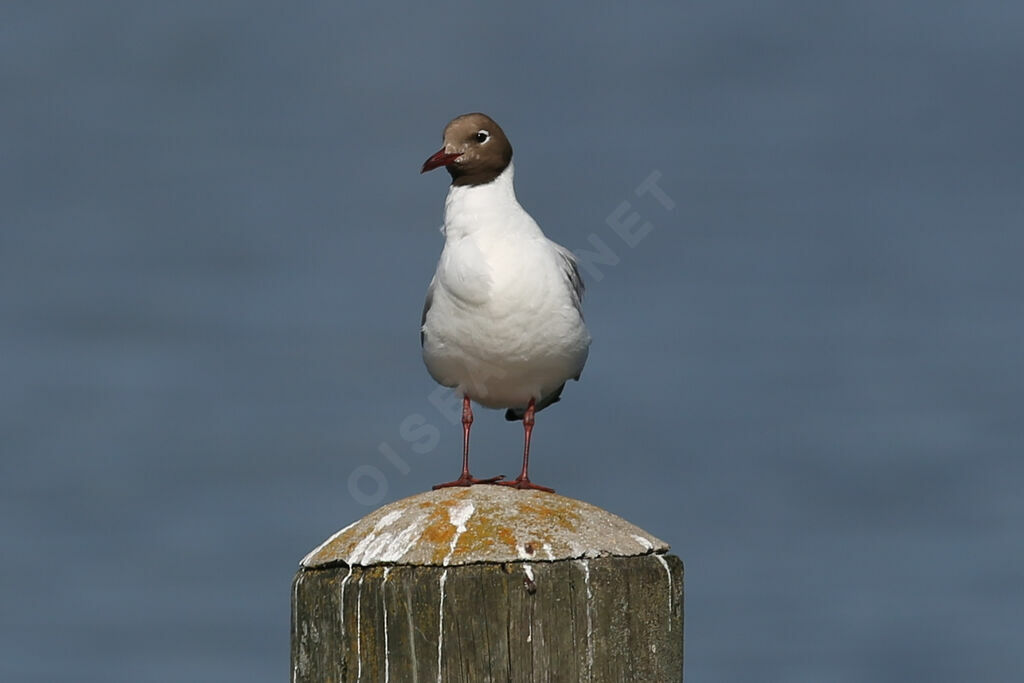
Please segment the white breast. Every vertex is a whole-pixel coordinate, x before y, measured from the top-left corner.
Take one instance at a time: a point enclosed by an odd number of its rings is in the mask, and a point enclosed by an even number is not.
[[[453,387],[485,406],[520,408],[557,390],[565,381],[578,376],[586,359],[590,339],[574,301],[561,259],[554,246],[514,198],[511,166],[492,183],[475,187],[452,187],[446,205],[445,229],[446,241],[434,280],[431,304],[424,323],[424,360],[432,376],[443,385]]]

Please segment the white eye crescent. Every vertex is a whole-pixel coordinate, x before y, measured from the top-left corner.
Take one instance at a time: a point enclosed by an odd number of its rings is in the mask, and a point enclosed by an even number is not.
[[[474,137],[477,142],[482,144],[488,141],[490,137],[490,133],[485,130],[481,130],[476,133]]]

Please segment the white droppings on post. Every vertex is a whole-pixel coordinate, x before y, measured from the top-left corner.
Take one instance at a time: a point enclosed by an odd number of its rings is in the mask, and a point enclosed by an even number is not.
[[[587,638],[587,651],[588,673],[592,675],[594,656],[593,627],[592,606],[593,595],[590,580],[589,562],[585,559],[577,561],[583,566],[587,600],[586,598]]]
[[[542,548],[547,556],[547,560],[552,561],[556,560],[551,544],[547,542],[542,543]]]
[[[293,612],[293,619],[296,619],[297,615],[298,597],[299,581],[296,579],[293,583],[292,608]],[[303,658],[301,656],[293,658],[295,659],[292,669],[292,674],[291,679],[292,683],[296,683],[298,679],[298,674],[300,665],[303,664]],[[303,638],[305,638],[306,624],[307,623],[303,622]]]
[[[643,548],[648,551],[652,550],[654,546],[649,540],[639,535],[633,534],[632,537]]]
[[[346,560],[347,564],[358,564],[365,565],[372,564],[375,555],[387,547],[394,539],[395,535],[384,530],[404,515],[405,510],[399,509],[388,512],[376,522],[370,533],[363,537],[351,552]]]
[[[672,629],[673,599],[673,584],[671,570],[662,554],[654,554],[655,559],[659,561],[665,570],[668,581],[668,594],[669,616],[668,622],[670,633]]]
[[[529,608],[529,614],[527,618],[528,633],[527,638],[527,642],[532,644],[533,638],[533,632],[534,612],[535,602],[531,600],[528,602]],[[532,567],[527,574],[532,582]]]
[[[357,683],[361,680],[362,663],[361,656],[361,592],[365,573],[361,573],[357,586],[357,626],[356,633],[357,655]]]
[[[349,565],[347,574],[342,580],[340,586],[340,622],[344,625],[345,591],[346,585],[352,574],[353,569],[352,565]]]
[[[413,678],[412,683],[418,683],[418,668],[420,659],[417,657],[416,646],[416,635],[419,629],[415,625],[413,617],[413,608],[411,602],[411,587],[409,582],[405,582],[405,590],[406,624],[408,632],[409,658],[412,664],[412,674]]]
[[[443,632],[443,623],[444,625],[443,613],[445,598],[445,587],[448,571],[446,567],[442,573],[439,581],[440,591],[439,623],[438,628],[437,661],[437,683],[443,683],[442,678],[442,670],[441,666],[442,660]]]
[[[475,511],[474,505],[467,501],[463,501],[453,506],[448,510],[450,523],[456,528],[450,543],[449,551],[442,563],[445,568],[439,580],[440,595],[439,606],[439,619],[437,657],[437,667],[438,683],[442,682],[442,671],[441,667],[443,642],[443,615],[445,599],[445,586],[448,572],[447,568],[455,551],[457,543],[460,537],[467,529],[466,524]]]
[[[352,575],[353,567],[350,563],[346,575],[342,580],[340,584],[339,595],[340,615],[339,620],[344,628],[345,620],[345,589],[348,582]],[[359,636],[357,627],[357,644]]]
[[[381,584],[381,603],[383,619],[383,630],[384,646],[385,666],[384,677],[385,683],[389,683],[389,647],[388,618],[386,598],[386,584],[391,567],[389,566],[384,568]]]
[[[309,553],[301,560],[300,565],[305,565],[316,555],[320,552],[332,542],[357,524],[361,520],[356,520],[356,521],[348,525],[331,536]]]
[[[455,551],[456,545],[460,537],[467,529],[466,524],[476,510],[472,502],[464,501],[448,509],[450,522],[456,529],[451,541],[449,551],[443,562],[443,566],[448,566]]]
[[[523,562],[523,568],[527,585],[532,587],[535,579],[532,566],[528,563]],[[531,613],[528,622],[528,631],[527,642],[532,643],[533,635],[533,605],[531,601],[530,609]],[[521,558],[528,559],[532,556],[526,550],[524,545],[518,543],[517,548],[517,552]],[[532,588],[527,589],[532,592]]]
[[[391,563],[398,562],[420,538],[428,519],[426,515],[421,515],[410,523],[399,533],[389,537],[387,542],[377,553],[373,559],[378,562]]]

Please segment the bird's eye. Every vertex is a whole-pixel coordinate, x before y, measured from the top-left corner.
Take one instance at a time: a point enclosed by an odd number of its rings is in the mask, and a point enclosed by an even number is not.
[[[481,130],[476,133],[475,138],[478,143],[484,143],[489,139],[490,135],[487,130]]]

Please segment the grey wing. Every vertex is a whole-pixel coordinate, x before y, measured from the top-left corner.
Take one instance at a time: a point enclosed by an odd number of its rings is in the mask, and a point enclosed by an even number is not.
[[[435,281],[433,278],[428,287],[421,318],[421,328],[420,333],[421,343],[421,347],[423,347],[425,340],[425,336],[424,327],[428,311],[430,310],[432,304],[435,286]]]
[[[561,261],[566,278],[572,292],[574,304],[582,319],[582,303],[585,287],[577,265],[576,259],[574,255],[571,251],[560,245],[553,243]]]

